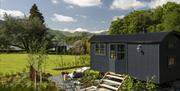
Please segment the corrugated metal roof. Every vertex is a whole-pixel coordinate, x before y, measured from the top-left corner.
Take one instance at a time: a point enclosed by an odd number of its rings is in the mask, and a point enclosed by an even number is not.
[[[152,33],[143,33],[135,34],[119,35],[96,35],[92,37],[91,36],[90,42],[116,42],[131,43],[158,43],[162,42],[165,37],[171,33],[174,33],[179,35],[179,32],[154,32]]]

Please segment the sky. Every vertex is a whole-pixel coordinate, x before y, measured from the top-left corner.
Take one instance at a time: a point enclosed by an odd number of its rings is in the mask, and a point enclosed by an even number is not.
[[[50,28],[56,30],[67,31],[71,32],[80,31],[85,31],[92,32],[96,33],[104,31],[107,31],[110,25],[111,21],[116,19],[117,17],[122,18],[128,14],[130,12],[137,10],[147,9],[156,8],[157,6],[161,6],[169,1],[173,2],[180,3],[180,0],[0,0],[0,20],[3,20],[3,17],[4,13],[5,13],[14,17],[16,17],[23,18],[25,14],[27,16],[29,15],[29,11],[33,4],[35,3],[38,7],[40,11],[43,15],[44,16],[46,25]]]

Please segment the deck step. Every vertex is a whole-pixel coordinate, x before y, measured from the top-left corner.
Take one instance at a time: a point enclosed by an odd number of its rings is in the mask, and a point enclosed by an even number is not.
[[[111,72],[109,72],[110,75],[119,76],[120,77],[124,77],[124,75],[118,74]]]
[[[84,90],[82,91],[118,91],[126,78],[128,77],[124,75],[123,75],[110,72],[107,72],[104,76],[100,81],[99,85],[97,87],[93,87],[97,89],[94,90],[89,88],[87,88]]]
[[[102,79],[103,81],[111,83],[118,85],[122,84],[121,83],[116,81],[106,79]]]
[[[124,79],[123,77],[120,77],[112,75],[105,75],[108,77],[117,79],[121,80],[125,80]]]
[[[108,85],[104,84],[100,84],[101,87],[103,87],[117,91],[118,89],[118,88]]]

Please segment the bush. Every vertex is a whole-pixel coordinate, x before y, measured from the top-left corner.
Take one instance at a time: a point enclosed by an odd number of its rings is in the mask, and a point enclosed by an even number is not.
[[[101,79],[103,77],[98,71],[88,70],[84,72],[83,77],[78,80],[83,84],[83,87],[88,87],[93,85],[97,85],[99,83],[94,80],[99,79]]]
[[[28,74],[24,73],[17,73],[19,74],[10,75],[0,76],[0,91],[63,91],[61,90],[60,89],[56,87],[55,83],[52,82],[47,80],[42,82],[41,84],[39,83],[37,83],[37,90],[34,89],[34,84],[30,79],[29,81]]]
[[[152,79],[147,79],[147,81],[145,82],[137,80],[130,76],[128,76],[125,81],[122,85],[121,90],[124,91],[139,91],[143,90],[152,91],[156,90],[157,86],[158,87],[154,82],[154,77],[150,78]]]

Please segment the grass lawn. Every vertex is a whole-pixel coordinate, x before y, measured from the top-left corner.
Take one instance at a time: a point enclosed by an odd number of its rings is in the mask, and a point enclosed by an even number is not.
[[[27,56],[29,55],[25,54],[0,54],[0,74],[9,74],[7,73],[11,74],[9,73],[21,72],[25,69],[28,70],[27,67],[27,62],[28,58]],[[48,57],[46,63],[46,72],[53,74],[58,74],[61,72],[59,71],[51,70],[54,68],[58,67],[58,63],[62,62],[61,61],[60,59],[62,58],[58,55],[48,55]],[[62,57],[65,64],[66,62],[66,66],[69,63],[71,63],[71,61],[75,61],[75,56],[73,55],[63,55]],[[69,70],[67,71],[71,71],[73,70]]]

